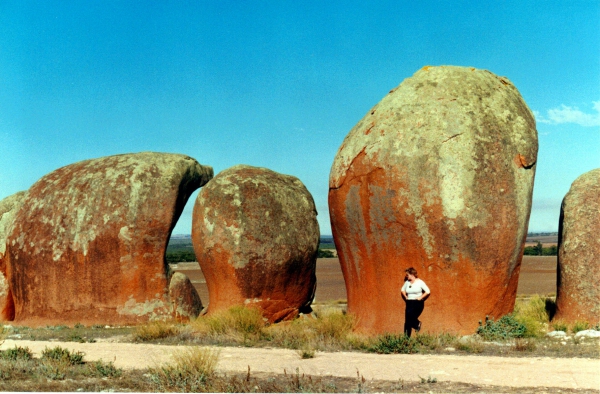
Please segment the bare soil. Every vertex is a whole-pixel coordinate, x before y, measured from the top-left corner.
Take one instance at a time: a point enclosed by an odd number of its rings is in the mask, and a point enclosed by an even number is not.
[[[219,372],[232,374],[246,372],[289,375],[298,374],[315,377],[337,377],[353,379],[355,385],[359,382],[368,386],[392,381],[397,387],[390,391],[398,391],[404,383],[421,383],[424,379],[441,385],[428,384],[425,391],[443,387],[451,392],[462,388],[484,387],[484,391],[511,391],[516,388],[537,388],[537,392],[545,390],[553,392],[559,389],[600,390],[600,359],[576,359],[491,357],[456,355],[383,355],[347,352],[317,352],[314,358],[302,359],[297,351],[286,349],[230,347],[219,347],[220,356],[217,368]],[[106,341],[90,343],[8,340],[0,348],[5,349],[16,346],[29,347],[38,358],[44,348],[59,346],[72,350],[84,352],[86,361],[100,360],[111,361],[118,367],[126,369],[141,369],[157,366],[170,361],[173,353],[184,347],[148,344],[121,343]],[[494,386],[505,389],[492,390]]]
[[[517,292],[519,296],[527,296],[535,294],[547,295],[556,293],[556,268],[557,260],[556,256],[523,256]],[[324,258],[317,260],[316,274],[317,278],[317,288],[314,303],[346,302],[346,288],[338,258]],[[190,279],[198,291],[203,304],[207,305],[209,300],[206,282],[197,262],[191,263],[179,263],[172,266],[174,270],[186,274]]]

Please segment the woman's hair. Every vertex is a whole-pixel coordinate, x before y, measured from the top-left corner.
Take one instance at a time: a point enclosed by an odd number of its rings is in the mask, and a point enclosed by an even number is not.
[[[417,270],[412,267],[409,268],[404,271],[408,274],[410,274],[418,278]]]

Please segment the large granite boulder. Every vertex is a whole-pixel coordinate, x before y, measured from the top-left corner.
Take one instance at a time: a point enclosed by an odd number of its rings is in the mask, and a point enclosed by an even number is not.
[[[212,167],[201,166],[196,160],[185,155],[145,152],[136,154],[125,154],[84,161],[63,167],[43,177],[31,187],[25,200],[14,221],[14,226],[8,238],[6,258],[9,281],[14,298],[16,323],[33,325],[83,323],[87,324],[100,323],[121,324],[141,322],[172,315],[172,308],[168,298],[167,267],[164,256],[171,232],[190,194],[212,177]]]
[[[472,333],[486,315],[497,317],[513,311],[518,279],[530,211],[538,144],[534,117],[517,90],[509,80],[486,71],[472,68],[444,66],[440,67],[424,67],[383,98],[348,134],[335,157],[329,179],[329,205],[333,234],[346,284],[349,312],[357,316],[359,330],[369,333],[402,332],[405,306],[400,294],[406,268],[413,266],[432,291],[421,319],[424,330]]]
[[[557,310],[554,318],[571,322],[580,321],[587,321],[593,324],[600,324],[600,173],[600,169],[595,169],[582,175],[575,180],[563,200],[559,225],[558,265],[557,270],[557,296],[556,300]]]
[[[172,276],[169,283],[169,297],[175,312],[174,315],[177,320],[182,321],[187,321],[198,316],[203,308],[199,294],[188,277],[184,274],[180,272],[175,272]]]
[[[309,311],[316,285],[315,265],[319,241],[319,230],[313,198],[301,181],[294,177],[280,174],[267,169],[240,165],[221,172],[202,189],[198,195],[193,212],[192,239],[196,255],[206,280],[209,294],[208,314],[237,305],[245,305],[259,308],[265,318],[272,322],[295,318],[300,312]]]
[[[14,319],[14,305],[7,277],[7,269],[4,259],[4,255],[6,251],[6,242],[8,235],[12,229],[14,219],[23,202],[27,192],[23,191],[14,194],[0,201],[0,321],[9,321]]]

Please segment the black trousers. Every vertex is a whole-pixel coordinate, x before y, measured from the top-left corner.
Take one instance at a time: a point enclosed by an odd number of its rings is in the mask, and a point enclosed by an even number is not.
[[[406,300],[405,320],[404,327],[404,332],[409,338],[411,335],[412,329],[418,329],[420,323],[418,319],[422,313],[424,308],[424,300]]]

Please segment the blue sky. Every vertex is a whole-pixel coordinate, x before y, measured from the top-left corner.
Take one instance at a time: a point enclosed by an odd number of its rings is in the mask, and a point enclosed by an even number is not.
[[[185,153],[214,168],[216,173],[237,164],[261,166],[302,179],[316,201],[322,234],[330,234],[327,200],[329,170],[338,148],[349,130],[391,89],[425,65],[457,65],[478,67],[511,79],[537,117],[540,148],[529,231],[557,231],[560,202],[576,177],[600,165],[600,3],[596,1],[377,1],[302,2],[282,1],[50,1],[4,0],[0,3],[0,199],[31,186],[37,179],[55,169],[80,160],[127,152],[152,151]],[[173,233],[190,233],[194,193]]]

